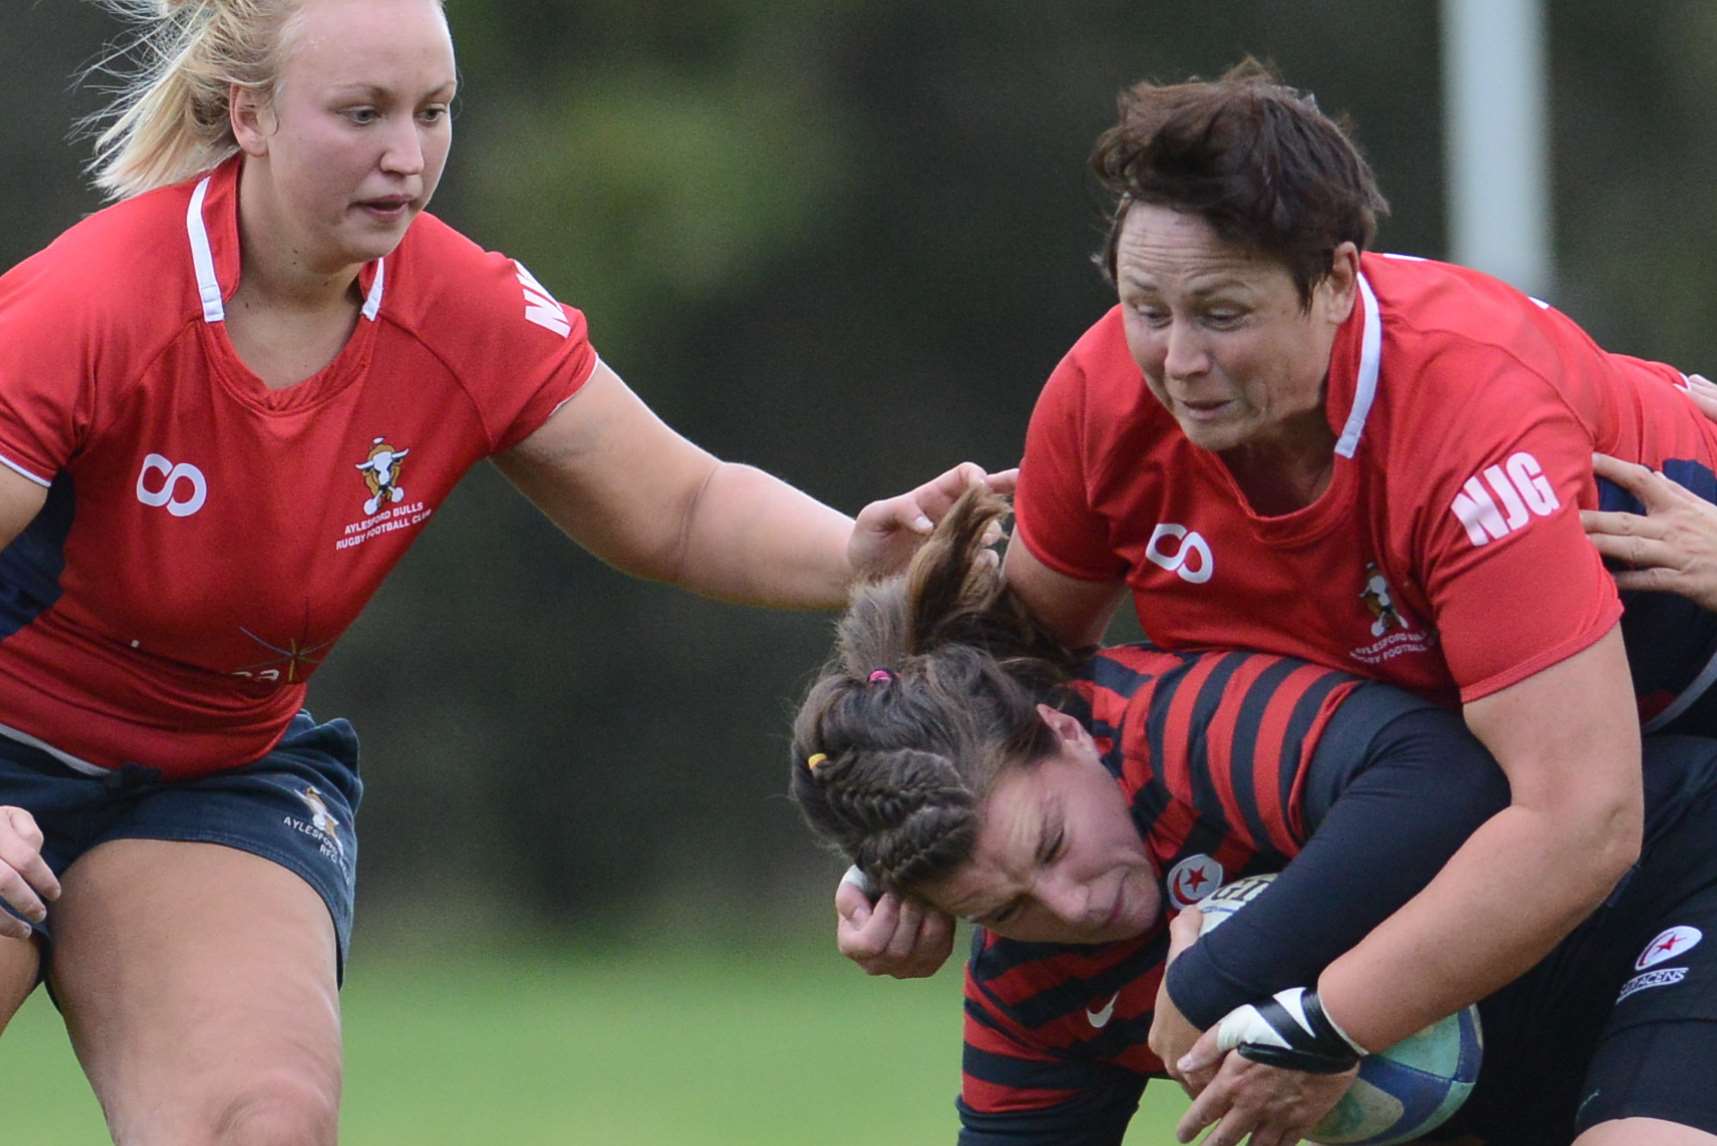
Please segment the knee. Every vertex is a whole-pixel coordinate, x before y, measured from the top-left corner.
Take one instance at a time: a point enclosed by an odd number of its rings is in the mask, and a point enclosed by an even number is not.
[[[211,1146],[335,1146],[337,1139],[339,1094],[338,1083],[282,1073],[252,1079],[209,1106],[206,1141]]]
[[[107,1096],[102,1100],[109,1131],[116,1146],[337,1146],[340,1083],[337,1071],[327,1074],[280,1069],[261,1072],[220,1072],[198,1079],[192,1088],[178,1090],[164,1101],[158,1092],[146,1100],[133,1102]]]

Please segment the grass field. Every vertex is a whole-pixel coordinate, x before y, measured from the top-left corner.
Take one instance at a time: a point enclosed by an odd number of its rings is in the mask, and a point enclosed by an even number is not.
[[[474,1142],[543,1146],[592,1143],[616,1146],[951,1146],[956,1136],[952,1102],[958,1083],[959,978],[953,970],[913,984],[873,981],[843,965],[828,947],[795,936],[778,951],[701,953],[637,949],[581,955],[571,945],[530,947],[432,960],[362,950],[344,992],[348,1066],[342,1141],[350,1146],[466,1146]],[[107,1142],[102,1122],[51,1004],[38,991],[0,1042],[8,1110],[5,1141],[50,1146]],[[1182,1101],[1166,1083],[1157,1085],[1135,1123],[1128,1146],[1169,1143]]]

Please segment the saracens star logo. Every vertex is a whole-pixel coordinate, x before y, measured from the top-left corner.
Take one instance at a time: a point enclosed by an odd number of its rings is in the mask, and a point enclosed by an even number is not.
[[[390,444],[381,436],[376,436],[373,441],[365,461],[356,465],[371,495],[364,503],[365,515],[374,515],[383,505],[400,503],[404,496],[404,489],[399,483],[401,463],[410,452],[409,448],[400,449]]]
[[[1683,954],[1699,943],[1703,937],[1701,929],[1686,925],[1679,925],[1664,930],[1647,945],[1635,962],[1635,969],[1642,971],[1652,966]]]
[[[1204,898],[1222,884],[1225,873],[1223,867],[1218,861],[1206,854],[1198,854],[1182,860],[1169,871],[1165,881],[1170,901],[1177,910],[1187,907]]]

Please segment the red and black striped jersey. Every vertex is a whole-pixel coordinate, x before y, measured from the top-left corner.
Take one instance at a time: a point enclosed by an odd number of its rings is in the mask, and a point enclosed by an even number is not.
[[[1199,899],[1262,856],[1275,870],[1297,851],[1306,831],[1300,813],[1302,770],[1338,705],[1364,682],[1347,674],[1289,658],[1252,652],[1168,653],[1141,644],[1108,648],[1090,660],[1074,686],[1080,716],[1098,744],[1104,762],[1126,790],[1134,820],[1165,877],[1166,901],[1177,909]]]
[[[1126,790],[1135,822],[1164,878],[1165,901],[1176,910],[1242,874],[1278,870],[1298,851],[1306,830],[1300,811],[1304,768],[1339,705],[1363,682],[1347,674],[1274,655],[1243,652],[1169,653],[1142,645],[1105,649],[1090,660],[1073,684],[1070,710],[1083,719],[1097,743],[1105,764]],[[987,1117],[1094,1103],[1085,1120],[1130,1116],[1145,1079],[1163,1068],[1145,1044],[1167,948],[1166,924],[1139,939],[1099,946],[1021,943],[977,930],[966,975],[964,1076],[961,1109],[970,1142],[988,1141],[979,1126]]]

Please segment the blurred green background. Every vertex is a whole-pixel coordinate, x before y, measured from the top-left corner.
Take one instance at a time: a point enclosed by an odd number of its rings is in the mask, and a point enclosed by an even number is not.
[[[824,945],[807,938],[746,953],[647,943],[592,951],[580,942],[510,943],[482,951],[377,953],[353,970],[344,994],[348,1077],[341,1141],[358,1146],[465,1146],[473,1142],[526,1146],[585,1144],[712,1146],[952,1143],[959,1066],[948,1039],[959,1011],[959,975],[950,967],[930,981],[876,982],[836,967]],[[6,1141],[36,1144],[105,1142],[102,1120],[46,998],[33,998],[4,1037],[5,1093],[27,1099],[9,1104]],[[1185,1101],[1170,1084],[1155,1084],[1128,1136],[1129,1146],[1166,1144]]]
[[[997,468],[1015,461],[1036,389],[1064,350],[1109,304],[1088,258],[1101,236],[1101,205],[1082,163],[1125,83],[1218,72],[1247,51],[1270,59],[1329,110],[1348,112],[1395,208],[1379,246],[1437,257],[1446,241],[1437,5],[1326,0],[1204,2],[795,0],[778,4],[641,0],[448,0],[463,73],[452,162],[434,209],[483,243],[521,258],[558,297],[586,311],[599,352],[670,422],[717,454],[762,465],[848,511],[968,457]],[[829,941],[829,896],[839,865],[809,846],[784,791],[787,712],[826,645],[826,618],[742,611],[620,578],[564,541],[488,468],[473,474],[312,685],[318,714],[352,716],[365,738],[364,872],[350,986],[348,1139],[353,1142],[857,1143],[950,1141],[958,1062],[958,979],[877,984],[840,964]],[[1710,371],[1712,351],[1717,4],[1648,2],[1554,6],[1548,14],[1558,302],[1609,347]],[[72,80],[118,29],[80,0],[0,0],[0,266],[15,263],[98,203],[79,177],[89,147],[66,136],[101,96]],[[0,1046],[17,1142],[97,1141],[100,1124],[45,1001],[35,1000]],[[1135,1140],[1168,1141],[1141,1121]]]

